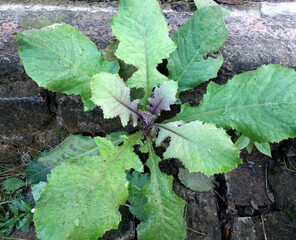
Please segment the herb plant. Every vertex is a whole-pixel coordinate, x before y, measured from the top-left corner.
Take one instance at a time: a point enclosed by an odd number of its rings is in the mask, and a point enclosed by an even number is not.
[[[23,169],[16,167],[17,168],[5,169],[6,168],[0,169],[0,186],[1,184],[0,193],[0,238],[4,238],[9,236],[15,229],[20,229],[24,232],[28,231],[33,214],[31,212],[32,207],[30,203],[30,199],[25,197],[25,189],[26,183],[17,176],[23,175]]]
[[[45,188],[37,202],[34,220],[38,237],[42,239],[96,239],[111,229],[116,229],[121,218],[118,208],[129,200],[129,209],[141,222],[137,227],[138,239],[186,239],[186,223],[184,217],[185,201],[176,196],[172,189],[173,178],[161,172],[158,165],[161,159],[179,158],[187,169],[182,172],[182,176],[199,172],[204,177],[233,170],[241,162],[238,149],[254,143],[268,151],[268,143],[296,136],[296,71],[276,65],[262,66],[256,70],[240,74],[224,85],[220,85],[210,82],[202,103],[192,108],[188,103],[182,104],[179,98],[179,94],[215,77],[223,62],[222,55],[216,58],[208,57],[208,53],[217,52],[226,40],[228,33],[223,21],[224,10],[209,1],[196,0],[197,10],[191,19],[169,38],[167,24],[156,0],[120,0],[118,14],[112,19],[111,26],[114,34],[119,41],[115,54],[118,61],[106,61],[93,43],[76,29],[68,25],[58,24],[38,30],[29,30],[17,34],[19,54],[28,75],[42,87],[62,93],[80,95],[86,111],[93,109],[96,105],[102,108],[105,118],[119,117],[124,127],[130,122],[139,131],[131,134],[114,133],[104,137],[70,136],[56,148],[37,161],[52,168],[49,182],[41,185],[38,189]],[[175,117],[162,121],[158,119],[162,111],[169,111],[172,104],[180,104],[181,110]],[[162,157],[155,153],[155,146],[160,146],[167,137],[171,140]],[[162,75],[156,68],[163,59],[167,59],[169,76]],[[243,135],[235,146],[226,131],[232,129]],[[140,151],[149,155],[145,164],[133,150],[136,145],[140,146]],[[126,76],[123,69],[131,69],[132,64],[135,71],[126,82],[122,79]],[[144,174],[144,164],[149,168]]]

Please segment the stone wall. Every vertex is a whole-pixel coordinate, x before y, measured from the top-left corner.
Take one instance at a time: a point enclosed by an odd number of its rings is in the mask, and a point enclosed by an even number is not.
[[[96,43],[99,49],[106,47],[114,38],[109,25],[111,19],[117,12],[117,3],[98,3],[91,1],[57,1],[39,0],[34,1],[0,0],[0,164],[9,166],[28,163],[41,151],[55,146],[71,133],[93,134],[101,135],[122,129],[119,119],[106,120],[102,118],[102,111],[98,108],[86,113],[83,112],[83,107],[79,97],[53,93],[40,88],[25,74],[24,69],[18,57],[16,38],[13,33],[28,29],[39,28],[56,23],[66,23],[76,27]],[[296,204],[295,176],[284,167],[281,153],[293,159],[296,155],[288,154],[295,145],[295,140],[289,140],[273,146],[273,159],[267,158],[256,152],[252,155],[242,154],[243,163],[237,170],[219,177],[221,188],[214,192],[199,194],[185,190],[183,186],[175,185],[174,190],[189,202],[187,222],[190,228],[208,234],[204,235],[188,230],[188,239],[221,239],[223,234],[230,234],[231,239],[263,239],[262,223],[264,223],[269,239],[294,239],[291,233],[296,231],[295,222],[291,222],[283,210],[291,207],[293,215]],[[255,69],[263,64],[276,63],[296,69],[296,3],[270,2],[261,3],[256,1],[237,5],[224,5],[231,13],[231,17],[226,17],[225,21],[230,33],[225,45],[220,51],[223,55],[225,61],[215,82],[224,83],[234,75],[246,71]],[[186,4],[180,2],[173,5],[164,4],[163,8],[171,33],[175,31],[192,16],[192,12]],[[207,84],[202,85],[181,95],[182,100],[197,104],[201,101]],[[262,222],[260,217],[270,204],[273,209]],[[272,202],[266,195],[271,191],[276,201]],[[284,182],[282,188],[277,185],[277,179]],[[129,125],[125,130],[132,131]],[[265,186],[268,177],[268,190]],[[259,205],[259,211],[253,208]]]

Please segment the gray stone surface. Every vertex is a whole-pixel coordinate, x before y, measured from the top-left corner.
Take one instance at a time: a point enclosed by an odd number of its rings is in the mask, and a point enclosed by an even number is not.
[[[264,230],[266,235],[266,239],[271,240],[295,240],[296,224],[295,220],[291,220],[287,215],[281,212],[275,212],[273,213],[269,213],[263,216],[264,222],[264,229],[263,227],[262,220],[260,216],[256,217],[239,217],[235,218],[232,230],[230,237],[230,240],[261,240],[265,239],[264,236]]]
[[[264,64],[269,64],[273,63],[280,64],[284,66],[296,69],[296,43],[294,40],[296,37],[296,15],[281,9],[286,9],[285,4],[257,3],[249,3],[242,5],[225,5],[232,15],[224,19],[229,30],[229,36],[222,50],[225,61],[222,67],[220,80],[224,81],[236,74],[246,71],[253,70]],[[296,3],[291,3],[290,9],[296,9]],[[270,14],[272,9],[275,14]]]
[[[43,129],[48,126],[52,119],[53,115],[50,111],[48,105],[46,101],[43,97],[39,96],[30,97],[18,98],[19,97],[11,98],[0,98],[0,112],[1,116],[0,127],[0,134],[11,134],[32,132],[37,131]]]
[[[282,212],[275,212],[273,213],[264,215],[264,224],[266,236],[268,240],[293,240],[295,239],[296,227],[296,221],[289,218],[288,215]],[[255,223],[256,235],[256,236],[258,240],[264,239],[262,222],[257,220]]]
[[[236,240],[240,240],[238,239],[245,240],[256,240],[256,232],[255,228],[254,223],[251,217],[238,217],[234,219],[234,221],[231,233],[231,239]]]
[[[213,191],[212,192],[200,193],[194,192],[186,188],[181,184],[177,182],[174,182],[173,188],[177,195],[183,199],[188,203],[187,208],[186,220],[187,222],[187,240],[221,240],[221,233],[218,216],[217,204],[215,195]]]
[[[252,155],[245,153],[241,153],[241,157],[245,163],[239,165],[237,169],[225,174],[227,189],[228,200],[232,202],[237,206],[244,207],[248,206],[252,206],[250,201],[253,201],[256,205],[261,206],[268,206],[268,200],[266,195],[265,178],[265,163],[271,159],[255,151]]]
[[[278,160],[270,163],[268,170],[268,182],[271,189],[274,193],[275,202],[278,209],[279,209],[296,219],[296,173],[288,170],[285,166],[283,162],[288,160],[286,159],[278,159]]]

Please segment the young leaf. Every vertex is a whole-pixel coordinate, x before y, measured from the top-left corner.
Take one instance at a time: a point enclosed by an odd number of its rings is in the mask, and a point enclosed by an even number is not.
[[[171,120],[176,121],[181,120],[187,122],[197,120],[215,123],[218,127],[222,127],[226,129],[235,129],[253,141],[260,142],[278,142],[282,140],[296,135],[296,72],[292,69],[288,69],[278,65],[263,66],[254,71],[246,72],[236,76],[226,84],[221,86],[214,83],[210,83],[203,101],[198,107],[192,108],[187,104],[183,105],[180,113]]]
[[[24,181],[23,181],[18,178],[11,178],[9,179],[4,182],[3,183],[3,188],[7,191],[12,192],[17,190],[22,187],[26,185]]]
[[[93,138],[79,135],[72,135],[68,137],[67,137],[63,142],[50,152],[47,154],[39,158],[37,162],[42,163],[52,168],[57,166],[64,162],[69,161],[77,160],[82,158],[86,156],[91,156],[98,155],[100,151],[98,146],[95,142]]]
[[[270,144],[268,143],[262,143],[254,142],[254,144],[259,151],[263,154],[268,156],[271,157],[271,153]]]
[[[121,120],[122,125],[126,126],[129,120],[131,114],[133,118],[133,125],[136,126],[137,124],[138,114],[137,110],[138,100],[130,101],[130,90],[125,84],[123,80],[117,75],[112,74],[108,73],[101,73],[94,76],[91,84],[92,94],[92,101],[103,109],[104,114],[104,118],[113,118],[119,116]]]
[[[121,216],[118,210],[119,206],[125,203],[128,197],[127,183],[125,170],[132,168],[139,171],[143,171],[143,167],[139,158],[133,151],[133,144],[139,144],[139,134],[125,137],[123,146],[114,146],[112,142],[99,137],[95,139],[101,151],[101,156],[88,156],[78,160],[64,163],[52,170],[51,178],[36,206],[36,211],[34,215],[34,220],[38,237],[43,240],[52,239],[85,239],[94,240],[103,235],[105,231],[117,228],[118,224],[121,220]]]
[[[28,30],[17,34],[17,39],[19,47],[19,55],[25,68],[26,72],[33,80],[37,82],[39,86],[47,88],[53,91],[69,94],[81,95],[85,110],[88,111],[95,107],[91,100],[90,80],[92,76],[103,71],[106,72],[117,73],[119,69],[118,61],[110,62],[104,61],[97,49],[96,45],[92,42],[75,28],[64,24],[56,24],[51,26],[43,28],[39,30]]]
[[[223,129],[218,129],[212,124],[204,124],[198,121],[183,124],[180,122],[174,122],[166,124],[158,124],[156,125],[160,130],[156,143],[159,146],[163,140],[170,136],[171,139],[170,144],[165,153],[164,154],[164,158],[179,158],[190,172],[201,172],[208,176],[218,173],[227,172],[233,170],[241,161],[239,158],[239,152],[232,142],[230,138]]]
[[[172,186],[173,178],[161,172],[158,165],[161,159],[154,152],[150,139],[148,139],[149,157],[147,164],[151,172],[150,183],[143,188],[142,191],[147,198],[147,202],[144,206],[144,213],[142,221],[137,227],[137,231],[139,240],[152,240],[156,238],[164,240],[179,239],[185,239],[186,235],[186,222],[183,216],[184,213],[185,201],[177,197],[172,190]]]
[[[243,135],[241,135],[237,140],[235,143],[236,147],[240,150],[241,150],[249,145],[250,141],[251,140],[247,137]]]
[[[228,31],[225,26],[221,13],[220,7],[211,7],[209,8],[203,8],[194,13],[193,17],[187,22],[177,31],[173,34],[172,39],[178,46],[176,51],[171,54],[168,60],[169,78],[178,82],[179,92],[190,89],[208,80],[217,76],[217,73],[223,62],[222,56],[220,56],[216,59],[211,58],[203,59],[207,54],[219,50],[224,43],[228,35]]]
[[[189,173],[188,169],[180,168],[179,170],[179,174],[178,176],[181,182],[187,187],[193,190],[193,191],[204,192],[210,191],[210,190],[214,188],[215,184],[214,186],[215,179],[213,175],[209,177],[200,172]]]
[[[250,154],[252,151],[254,146],[254,142],[252,141],[250,141],[248,145],[246,147],[247,152]]]
[[[155,0],[121,0],[119,4],[119,10],[117,15],[112,19],[111,26],[114,34],[120,42],[115,55],[124,61],[128,64],[132,64],[138,68],[138,71],[134,73],[132,77],[127,82],[128,87],[144,88],[145,91],[144,104],[147,104],[147,100],[150,96],[153,88],[167,80],[168,79],[156,70],[156,66],[164,59],[168,57],[171,52],[175,50],[175,45],[168,35],[169,30],[167,24],[157,1]]]
[[[153,115],[159,115],[161,110],[170,110],[170,105],[174,104],[176,100],[176,95],[178,87],[176,82],[172,81],[168,81],[163,83],[160,87],[155,88],[154,92],[152,97],[148,99],[149,101],[152,105],[151,107],[148,107]]]

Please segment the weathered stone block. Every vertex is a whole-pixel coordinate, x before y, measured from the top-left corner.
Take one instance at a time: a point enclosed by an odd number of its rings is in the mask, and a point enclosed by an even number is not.
[[[250,201],[253,201],[256,205],[261,206],[268,206],[268,200],[266,195],[265,178],[265,165],[269,158],[255,151],[250,155],[246,153],[241,156],[245,163],[238,165],[238,168],[226,174],[225,175],[227,190],[228,200],[232,202],[237,206],[252,206]]]
[[[265,239],[272,240],[295,240],[296,224],[295,220],[291,220],[285,213],[281,212],[275,212],[273,213],[269,213],[265,214],[263,218],[264,222],[264,229],[263,226],[261,216],[253,217],[239,217],[235,218],[231,233],[230,240],[261,240]],[[265,232],[266,237],[267,238],[263,237]]]
[[[177,195],[183,199],[188,203],[187,208],[186,220],[187,224],[187,240],[221,240],[221,231],[219,223],[218,215],[216,198],[214,192],[199,193],[188,189],[178,182],[174,182],[173,188]]]
[[[265,214],[264,217],[264,225],[266,236],[268,240],[293,240],[295,239],[296,227],[296,222],[295,217],[293,220],[286,214],[282,212],[275,212],[271,214]],[[262,222],[257,220],[255,223],[256,235],[258,240],[264,239],[264,236]]]
[[[256,236],[256,232],[254,223],[251,217],[238,217],[234,219],[234,221],[233,226],[231,230],[231,239],[234,240],[240,240],[238,239],[245,240],[257,240]]]
[[[40,96],[34,96],[36,97],[14,98],[0,98],[0,115],[1,113],[0,122],[0,134],[20,134],[44,129],[52,121],[53,115],[50,111],[47,102]]]
[[[270,163],[268,170],[268,182],[270,187],[273,192],[276,206],[284,212],[296,219],[296,176],[295,172],[288,170],[283,162],[288,160],[283,158],[277,160]]]

